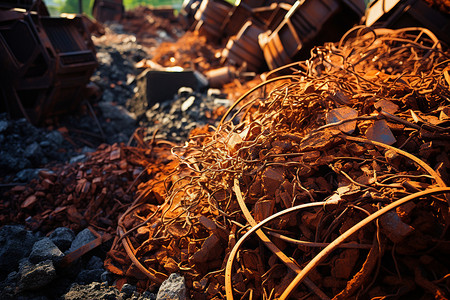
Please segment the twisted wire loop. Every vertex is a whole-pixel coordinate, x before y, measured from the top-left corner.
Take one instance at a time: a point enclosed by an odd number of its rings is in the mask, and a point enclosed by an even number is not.
[[[267,74],[267,80],[244,94],[226,113],[218,125],[195,130],[185,145],[173,147],[168,155],[172,163],[140,187],[141,192],[135,203],[120,219],[116,250],[126,247],[130,275],[133,264],[147,276],[150,286],[158,284],[174,271],[184,274],[191,299],[248,299],[322,299],[375,298],[384,295],[408,296],[412,293],[447,295],[449,266],[443,263],[437,271],[431,267],[445,253],[443,244],[448,238],[449,211],[445,172],[432,166],[440,160],[439,151],[450,148],[448,122],[439,122],[439,112],[448,110],[450,99],[449,84],[445,78],[450,61],[450,54],[430,31],[419,27],[394,30],[357,27],[346,34],[340,42],[313,48],[310,60],[295,63]],[[391,147],[376,138],[369,139],[367,132],[379,123],[386,124],[396,139]],[[334,123],[326,116],[340,108],[356,111],[356,115],[346,116]],[[421,257],[418,263],[411,264],[411,256]],[[387,276],[391,284],[382,283]]]

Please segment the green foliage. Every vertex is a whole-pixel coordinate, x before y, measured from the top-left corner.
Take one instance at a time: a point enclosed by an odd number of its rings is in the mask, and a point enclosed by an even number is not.
[[[57,16],[61,13],[79,13],[78,6],[78,0],[45,0],[46,4],[50,11],[52,16]],[[126,10],[128,10],[140,5],[157,7],[160,6],[171,6],[177,9],[181,8],[183,0],[122,0]],[[94,0],[82,0],[82,4],[83,12],[92,17],[92,9]]]
[[[171,6],[175,8],[181,8],[181,6],[183,2],[183,0],[123,0],[124,5],[126,10],[127,9],[131,9],[135,7],[140,5],[157,7],[160,6]]]
[[[64,0],[52,0],[50,1],[46,0],[44,1],[48,9],[51,16],[59,16],[61,12],[61,8],[62,8],[64,4]]]
[[[79,13],[79,8],[78,10],[79,5],[78,0],[66,0],[66,1],[62,7],[61,12],[68,13]],[[83,12],[89,15],[91,15],[92,11],[92,7],[94,2],[94,0],[81,0],[82,2],[82,6]]]

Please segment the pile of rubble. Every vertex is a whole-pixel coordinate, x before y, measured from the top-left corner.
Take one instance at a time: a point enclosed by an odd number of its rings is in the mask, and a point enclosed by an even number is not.
[[[0,155],[2,158],[0,162],[0,177],[6,177],[4,182],[10,182],[14,180],[21,182],[29,182],[38,168],[56,161],[67,161],[81,154],[74,151],[73,147],[69,142],[65,140],[62,133],[56,130],[50,131],[37,128],[32,125],[24,119],[16,121],[9,120],[6,114],[0,114]]]
[[[150,49],[159,47],[161,43],[169,41],[174,42],[184,35],[184,30],[178,19],[175,16],[175,12],[173,8],[163,9],[157,9],[144,6],[138,6],[131,10],[125,12],[124,17],[119,21],[123,25],[126,32],[134,34],[139,44],[146,48]]]
[[[110,273],[104,269],[103,262],[104,251],[91,252],[89,256],[85,256],[74,261],[68,266],[66,258],[71,252],[95,240],[95,236],[88,228],[75,235],[73,231],[64,227],[58,227],[47,237],[27,231],[22,225],[5,225],[0,230],[1,255],[0,264],[3,272],[1,276],[0,289],[0,295],[1,299],[116,299],[155,299],[156,295],[149,292],[139,294],[135,287],[128,284],[123,286],[120,292],[111,285],[113,281]],[[52,288],[46,288],[51,282]]]

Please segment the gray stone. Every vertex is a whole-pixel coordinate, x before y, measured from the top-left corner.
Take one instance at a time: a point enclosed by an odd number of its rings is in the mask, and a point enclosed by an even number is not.
[[[69,163],[76,163],[85,161],[87,158],[85,154],[79,154],[81,155],[77,155],[73,157],[71,157]]]
[[[231,100],[227,99],[216,98],[215,100],[214,98],[214,104],[216,105],[228,107],[232,105],[233,102]]]
[[[113,61],[113,60],[110,54],[105,52],[98,52],[96,55],[98,60],[100,64],[108,66],[112,66],[111,65]]]
[[[0,230],[0,270],[2,270],[0,274],[8,274],[16,269],[20,260],[25,257],[28,256],[31,251],[31,249],[36,240],[35,236],[29,231],[25,230],[24,226],[12,225],[4,225]],[[3,277],[0,275],[0,279]]]
[[[141,296],[140,300],[156,300],[156,295],[148,291],[145,291]]]
[[[103,260],[97,256],[92,256],[88,262],[86,266],[86,269],[92,270],[97,269],[104,269],[103,266]]]
[[[12,282],[17,281],[18,277],[19,274],[15,271],[14,271],[10,273],[9,273],[6,280],[9,282]]]
[[[162,284],[157,294],[157,300],[186,300],[186,289],[185,282],[185,278],[176,273],[172,273]]]
[[[11,153],[3,151],[0,151],[0,156],[1,158],[0,163],[0,167],[1,169],[5,169],[8,171],[15,170],[17,171],[22,170],[31,166],[31,165],[30,161],[22,156],[21,158],[12,155]],[[21,153],[22,149],[18,148],[16,148],[16,153]]]
[[[186,111],[193,105],[196,98],[194,97],[196,96],[192,96],[188,97],[182,104],[181,107],[181,111]]]
[[[5,300],[16,300],[15,293],[15,288],[11,286],[5,286],[5,287],[0,289],[0,299]]]
[[[29,258],[32,263],[36,263],[47,260],[51,260],[54,264],[55,263],[59,262],[64,256],[63,252],[56,246],[50,238],[46,237],[38,241],[34,244]]]
[[[64,140],[64,138],[60,132],[56,130],[55,130],[46,134],[46,139],[50,140],[52,142],[57,146],[59,147],[63,142]]]
[[[85,154],[90,153],[96,152],[95,151],[96,149],[86,146],[84,146],[81,151],[81,153]]]
[[[46,148],[51,146],[51,143],[47,140],[43,140],[45,141],[41,141],[39,145],[43,148]]]
[[[76,282],[80,284],[88,284],[92,282],[97,282],[101,280],[101,276],[104,271],[104,269],[95,269],[93,270],[81,270],[78,275],[76,279]]]
[[[137,289],[136,287],[127,283],[125,283],[122,287],[121,292],[125,298],[130,298]]]
[[[39,144],[40,143],[34,142],[33,143],[27,146],[24,151],[24,156],[34,163],[38,163],[42,160],[43,154],[42,150]]]
[[[114,274],[108,271],[104,271],[101,275],[100,277],[101,281],[102,282],[111,283],[114,279]]]
[[[51,233],[49,237],[53,242],[61,251],[65,251],[70,247],[72,243],[75,238],[75,235],[73,231],[69,228],[64,227],[61,227],[57,228]]]
[[[6,131],[9,125],[9,122],[5,120],[0,120],[0,132],[2,132]]]
[[[104,90],[102,97],[103,101],[108,102],[113,102],[114,100],[114,95],[112,91],[108,89]]]
[[[194,93],[194,90],[192,88],[188,87],[182,87],[178,89],[178,96],[182,97],[186,97],[189,96],[189,95]]]
[[[41,288],[49,284],[52,280],[56,278],[56,272],[52,260],[47,260],[34,265],[29,262],[22,262],[19,268],[19,273],[20,277],[19,282],[19,289],[24,290],[33,290]]]
[[[62,296],[61,299],[68,300],[94,299],[109,299],[113,300],[122,299],[119,294],[116,288],[108,286],[95,282],[87,285],[80,285],[76,284],[72,285],[68,293]]]
[[[36,179],[39,177],[38,174],[40,170],[41,169],[37,169],[27,168],[28,169],[24,169],[18,172],[15,177],[14,180],[20,182],[28,182],[32,180],[32,179]]]
[[[117,105],[113,105],[112,103],[106,102],[100,102],[98,105],[101,110],[104,117],[115,121],[118,122],[125,127],[132,126],[134,126],[136,122],[135,117],[136,119],[135,115],[127,111],[123,106]]]
[[[0,281],[0,299],[11,299],[11,300],[15,298],[14,296],[19,276],[17,272],[13,271],[14,272],[9,273],[6,279],[2,281]]]
[[[68,251],[69,252],[76,250],[82,246],[96,239],[96,238],[91,232],[88,228],[86,228],[77,234],[70,247]]]
[[[190,110],[185,113],[193,120],[199,120],[201,117],[201,115],[199,111],[194,110]]]

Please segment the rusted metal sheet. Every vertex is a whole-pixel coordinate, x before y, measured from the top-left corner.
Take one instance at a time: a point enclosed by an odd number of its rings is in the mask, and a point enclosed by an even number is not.
[[[96,248],[102,244],[108,241],[112,238],[112,235],[106,233],[102,236],[99,236],[94,240],[69,253],[58,263],[58,267],[65,268],[72,264],[73,263],[78,259],[90,251]]]
[[[225,36],[231,36],[237,34],[243,25],[246,21],[252,18],[252,12],[251,8],[243,3],[241,3],[238,5],[233,7],[228,14],[223,24],[221,29]]]
[[[260,45],[263,50],[264,57],[268,66],[271,70],[289,63],[292,61],[289,56],[286,52],[278,34],[276,33],[271,34],[270,31],[264,33],[259,36],[259,41]]]
[[[200,5],[201,1],[191,0],[186,0],[184,1],[183,2],[182,7],[179,12],[179,20],[182,24],[183,26],[186,30],[196,25],[195,15]]]
[[[196,71],[190,70],[183,70],[157,69],[151,69],[149,68],[141,73],[137,78],[137,86],[143,98],[147,101],[149,108],[153,105],[173,98],[181,87],[189,87],[196,91],[199,91],[205,88],[208,84],[207,80],[203,75]]]
[[[4,109],[14,116],[24,116],[31,122],[37,124],[42,122],[46,117],[66,113],[75,109],[82,99],[82,92],[97,64],[94,47],[86,28],[81,18],[54,18],[35,14],[6,11],[0,11],[0,61],[3,67],[2,78],[0,85],[4,99]],[[8,17],[5,21],[4,16]]]
[[[275,30],[282,21],[287,12],[292,8],[292,4],[296,1],[290,1],[293,3],[277,2],[271,3],[270,5],[259,7],[257,7],[252,10],[254,18],[264,23],[268,30]]]

